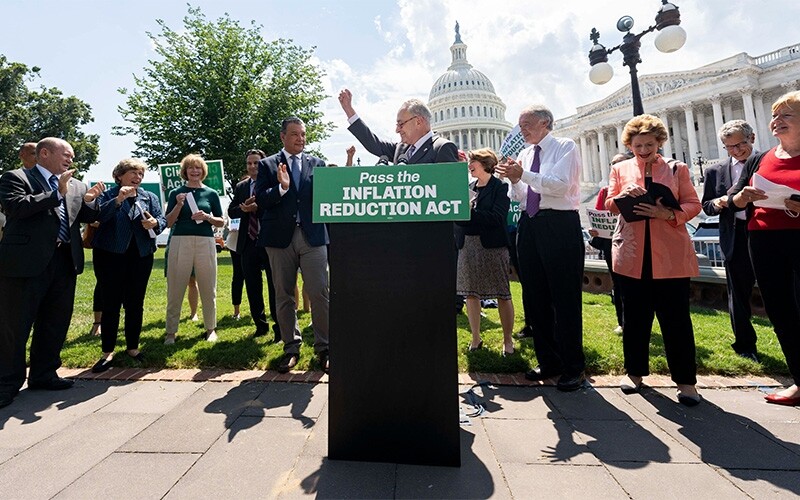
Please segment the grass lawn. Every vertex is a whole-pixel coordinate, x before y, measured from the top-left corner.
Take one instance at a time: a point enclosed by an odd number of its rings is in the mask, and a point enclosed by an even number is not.
[[[249,316],[246,295],[241,308],[242,320],[234,320],[230,297],[231,261],[227,251],[219,255],[217,298],[218,342],[211,344],[203,341],[202,321],[192,323],[188,318],[188,305],[185,301],[176,345],[164,346],[166,299],[166,280],[163,273],[165,251],[158,249],[146,297],[141,347],[146,357],[148,367],[185,368],[208,367],[263,370],[276,367],[282,355],[282,345],[271,343],[271,333],[266,337],[252,338],[254,328]],[[768,321],[759,317],[755,320],[761,364],[739,358],[730,347],[733,338],[727,313],[703,308],[693,308],[692,312],[697,348],[698,371],[702,374],[736,375],[753,374],[789,374],[780,347]],[[531,340],[516,341],[516,354],[506,358],[502,357],[502,334],[497,309],[486,309],[482,327],[485,348],[472,353],[466,353],[471,337],[466,316],[462,314],[457,316],[458,360],[460,371],[505,372],[521,372],[537,364]],[[587,358],[587,372],[591,374],[613,374],[622,372],[623,360],[621,336],[612,332],[617,322],[609,296],[583,293],[584,350]],[[101,355],[100,339],[89,335],[93,320],[92,295],[95,282],[90,251],[86,250],[86,271],[78,279],[75,309],[68,337],[62,352],[63,364],[67,367],[91,367]],[[301,312],[299,316],[304,339],[298,369],[318,369],[313,352],[313,333],[309,327],[310,314]],[[650,369],[652,373],[668,374],[662,339],[656,322],[651,343]],[[513,281],[511,286],[516,315],[515,332],[523,326],[520,284]],[[115,366],[134,366],[124,353],[124,338],[120,330]]]

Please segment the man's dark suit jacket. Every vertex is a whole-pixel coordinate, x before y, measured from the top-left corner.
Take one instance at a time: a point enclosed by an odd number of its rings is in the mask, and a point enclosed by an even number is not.
[[[295,184],[291,172],[290,160],[281,152],[260,161],[256,185],[256,200],[259,207],[261,226],[258,242],[258,246],[285,248],[290,245],[296,226],[296,218],[299,211],[302,229],[310,246],[320,246],[329,244],[327,229],[324,224],[312,223],[312,189],[314,168],[323,168],[327,166],[323,160],[306,154],[302,154],[301,179],[299,189]],[[279,163],[287,165],[290,181],[289,190],[281,197],[277,175]]]
[[[0,179],[0,196],[7,219],[3,237],[0,241],[0,276],[22,278],[38,276],[45,270],[55,251],[60,222],[58,210],[60,203],[56,192],[51,190],[48,180],[44,179],[36,167],[29,169],[18,169],[4,173]],[[86,185],[72,178],[69,183],[66,198],[67,212],[69,220],[71,253],[75,272],[79,275],[84,269],[84,254],[81,242],[80,222],[93,222],[98,217],[99,212],[84,205],[83,198],[87,190]]]
[[[239,232],[236,244],[237,251],[244,249],[245,243],[248,236],[249,223],[251,217],[258,217],[260,210],[256,212],[244,212],[240,207],[250,196],[250,184],[251,180],[249,178],[237,183],[234,189],[234,196],[228,208],[228,216],[232,219],[240,218]]]
[[[713,200],[722,196],[728,195],[734,185],[732,177],[732,158],[728,156],[728,159],[706,168],[704,178],[704,191],[702,201],[703,210],[708,216],[719,215],[719,234],[720,246],[726,260],[733,258],[735,235],[735,215],[736,211],[726,208],[719,210],[713,205]],[[743,169],[742,176],[746,175]]]
[[[373,134],[360,117],[347,128],[369,152],[378,157],[385,156],[391,159],[393,163],[397,164],[401,157],[406,159],[407,164],[426,164],[435,163],[458,162],[458,149],[455,144],[435,134],[432,138],[427,140],[414,154],[411,158],[406,158],[406,152],[410,146],[408,144],[385,141]]]
[[[469,221],[456,221],[455,230],[456,245],[460,249],[464,247],[465,235],[480,235],[481,244],[485,248],[495,248],[506,247],[508,243],[506,224],[510,203],[508,195],[508,186],[496,177],[491,177],[488,183],[478,194],[475,207],[471,212],[471,217]],[[470,189],[475,189],[476,181],[470,185]]]

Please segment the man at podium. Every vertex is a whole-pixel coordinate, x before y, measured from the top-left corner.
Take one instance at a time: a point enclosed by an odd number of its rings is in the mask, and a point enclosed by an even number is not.
[[[397,114],[396,131],[400,135],[401,143],[379,139],[356,113],[352,105],[352,94],[347,88],[339,93],[339,102],[348,118],[349,125],[348,129],[368,151],[388,163],[389,159],[395,164],[421,164],[458,162],[458,149],[454,143],[439,136],[431,130],[431,112],[423,102],[417,99],[408,100],[402,104]]]

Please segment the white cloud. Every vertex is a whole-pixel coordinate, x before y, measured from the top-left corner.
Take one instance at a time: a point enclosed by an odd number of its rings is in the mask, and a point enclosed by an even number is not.
[[[355,141],[346,130],[346,120],[335,98],[341,88],[349,88],[354,94],[354,107],[378,135],[395,140],[394,120],[397,109],[404,100],[414,97],[427,100],[431,85],[447,68],[451,60],[449,48],[454,40],[454,24],[458,20],[462,39],[468,46],[467,56],[470,63],[489,77],[507,108],[506,120],[515,123],[518,110],[535,101],[550,106],[557,118],[573,114],[577,107],[603,98],[629,83],[630,77],[618,50],[608,58],[615,71],[615,77],[605,86],[592,85],[588,79],[589,32],[595,26],[601,34],[600,42],[609,48],[621,43],[623,34],[615,29],[617,18],[629,14],[635,19],[634,34],[652,25],[661,3],[657,1],[632,2],[620,0],[597,2],[566,0],[557,3],[533,2],[526,0],[477,0],[466,2],[455,0],[398,0],[396,9],[376,17],[374,27],[387,43],[386,52],[359,71],[340,72],[336,65],[350,59],[343,55],[340,61],[323,62],[323,67],[329,72],[332,98],[324,104],[326,117],[340,127],[322,146],[322,151],[332,160],[344,157],[344,149]],[[743,52],[758,55],[798,42],[794,20],[800,18],[800,3],[786,1],[762,3],[757,6],[743,1],[713,0],[691,2],[677,1],[681,11],[682,26],[688,33],[687,43],[679,52],[662,55],[653,45],[655,33],[642,38],[640,75],[692,69]],[[356,144],[363,161],[375,159]]]

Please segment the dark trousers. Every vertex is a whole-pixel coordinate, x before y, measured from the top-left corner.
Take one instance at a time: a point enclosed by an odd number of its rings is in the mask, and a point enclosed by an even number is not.
[[[244,285],[244,276],[241,261],[241,256],[238,252],[231,250],[230,252],[233,274],[231,284],[231,295],[232,305],[239,306],[242,301],[242,293]]]
[[[254,241],[244,237],[245,244],[237,252],[240,256],[246,292],[251,316],[256,326],[257,333],[261,334],[267,332],[269,327],[266,316],[263,292],[263,283],[261,275],[262,270],[265,270],[268,292],[268,300],[270,315],[275,322],[277,315],[277,309],[275,305],[275,293],[270,265],[266,252],[263,247],[257,247]],[[276,331],[280,332],[276,324]]]
[[[800,305],[798,305],[798,291],[797,282],[800,270],[800,230],[760,230],[750,232],[750,251],[754,270],[767,314],[773,326],[795,384],[800,385]]]
[[[623,305],[624,322],[623,331],[623,345],[625,369],[629,375],[644,376],[649,374],[649,347],[654,316],[658,318],[671,377],[676,384],[696,385],[695,343],[689,308],[690,290],[690,278],[654,279],[648,276],[639,279],[618,275]]]
[[[540,368],[546,372],[576,375],[584,370],[585,364],[582,341],[582,292],[584,261],[584,245],[578,212],[572,211],[541,210],[533,219],[524,214],[520,218],[517,243],[520,281],[522,286],[522,298],[525,317],[532,327],[534,347]]]
[[[23,384],[26,376],[26,345],[33,327],[33,332],[30,350],[30,365],[29,382],[46,382],[58,376],[56,371],[61,365],[60,353],[71,321],[75,294],[76,276],[71,254],[70,244],[59,246],[44,271],[39,276],[19,278],[0,277],[0,342],[0,392],[15,395]]]
[[[130,245],[124,254],[110,252],[97,248],[93,249],[93,258],[94,270],[98,284],[103,293],[102,300],[101,339],[103,353],[114,352],[118,335],[121,307],[125,309],[124,331],[127,351],[139,349],[139,342],[142,328],[144,300],[147,286],[153,265],[153,254],[141,257],[134,239],[133,238]]]
[[[751,322],[751,311],[750,300],[755,282],[755,275],[753,271],[749,253],[748,240],[748,234],[745,221],[736,219],[735,239],[732,258],[725,261],[728,296],[728,308],[735,340],[732,346],[736,353],[755,353],[757,337]]]
[[[612,280],[612,290],[611,295],[612,303],[615,307],[617,321],[617,325],[622,326],[624,325],[623,305],[620,292],[619,283],[619,275],[613,272],[612,254],[611,249],[610,239],[608,239],[609,244],[601,250],[604,259],[607,265],[608,270]]]

